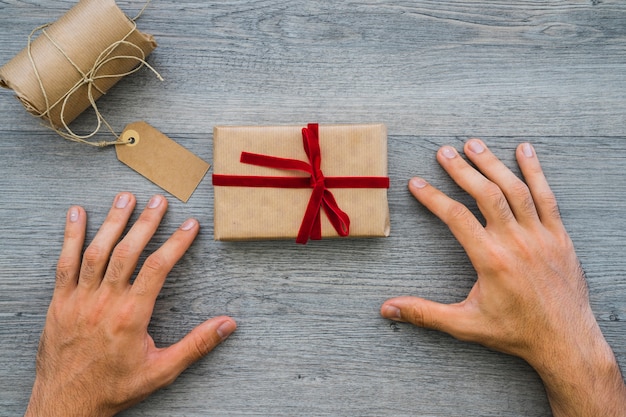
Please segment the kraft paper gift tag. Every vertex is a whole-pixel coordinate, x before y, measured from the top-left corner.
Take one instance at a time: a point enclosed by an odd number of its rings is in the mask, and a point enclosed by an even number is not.
[[[209,164],[204,161],[185,148],[168,137],[152,126],[144,122],[136,122],[128,125],[123,132],[120,139],[120,144],[116,145],[116,153],[119,160],[137,172],[184,202],[187,202],[209,169]]]
[[[29,112],[49,122],[54,129],[67,128],[68,124],[90,106],[122,78],[145,64],[145,59],[157,46],[152,36],[137,31],[135,22],[127,17],[117,6],[114,0],[82,0],[55,22],[32,32],[42,31],[38,37],[0,69],[0,86],[12,89]]]
[[[277,126],[273,127],[214,127],[214,234],[216,240],[247,240],[296,238],[313,189],[262,188],[239,186],[216,186],[215,176],[302,176],[302,173],[241,163],[241,152],[246,152],[307,161],[307,156],[303,147],[302,126]],[[319,141],[321,152],[321,169],[325,177],[352,177],[356,176],[375,177],[387,177],[387,143],[386,126],[379,125],[319,125]],[[350,218],[350,237],[383,237],[389,235],[390,225],[386,188],[331,188],[338,205]],[[322,237],[337,237],[338,234],[322,210],[321,215]]]

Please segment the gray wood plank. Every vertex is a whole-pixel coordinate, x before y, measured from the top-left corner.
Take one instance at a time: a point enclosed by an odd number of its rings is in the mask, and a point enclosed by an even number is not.
[[[435,163],[434,152],[446,142],[459,148],[468,136],[481,136],[509,166],[514,166],[515,144],[528,139],[535,144],[588,277],[593,309],[622,366],[626,363],[626,230],[623,216],[626,206],[626,27],[626,5],[620,1],[537,2],[323,1],[158,1],[148,7],[138,27],[156,36],[159,46],[149,60],[167,81],[160,83],[147,70],[127,78],[98,102],[102,113],[119,130],[130,121],[145,119],[206,160],[212,161],[212,127],[217,124],[256,124],[324,122],[383,122],[388,125],[392,236],[387,239],[314,242],[303,248],[291,242],[220,243],[212,240],[213,189],[207,177],[186,205],[170,197],[170,210],[148,250],[153,251],[186,217],[197,216],[203,228],[196,242],[169,277],[155,309],[151,330],[160,345],[172,343],[205,317],[230,313],[241,327],[224,345],[184,373],[174,384],[123,415],[178,416],[382,416],[549,416],[544,390],[535,373],[524,362],[434,332],[391,323],[378,317],[378,306],[388,297],[410,293],[450,303],[464,298],[475,277],[463,251],[440,222],[412,199],[405,187],[409,176],[421,174],[456,198],[476,208]],[[117,191],[132,190],[142,206],[159,189],[116,161],[113,149],[94,149],[63,141],[28,115],[8,91],[0,94],[0,391],[0,416],[23,413],[34,374],[34,356],[52,289],[56,258],[60,249],[65,212],[71,204],[82,204],[89,213],[88,237],[93,237]],[[73,1],[0,1],[0,63],[8,60],[24,46],[29,30],[62,14]],[[87,113],[72,126],[87,131],[93,119]],[[130,15],[141,8],[141,2],[119,2]]]

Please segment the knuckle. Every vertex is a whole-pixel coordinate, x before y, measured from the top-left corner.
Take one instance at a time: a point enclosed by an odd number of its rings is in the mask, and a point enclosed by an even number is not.
[[[134,255],[134,251],[132,247],[129,243],[122,241],[116,247],[113,252],[113,253],[112,257],[118,259],[122,261],[124,261],[130,258]]]
[[[198,337],[193,339],[193,341],[190,345],[190,356],[192,361],[200,358],[206,355],[212,350],[213,346],[211,342],[208,338]]]
[[[105,249],[97,245],[92,244],[84,251],[82,262],[80,275],[82,280],[86,280],[88,281],[96,278],[95,275],[99,273],[100,268],[107,264],[108,260],[108,254]]]
[[[118,259],[112,259],[107,269],[106,276],[106,281],[110,284],[115,285],[122,281],[124,277],[123,276],[126,269],[126,263]]]
[[[556,203],[556,200],[553,206],[552,205],[552,209],[550,212],[552,219],[556,220],[560,220],[561,218],[561,213],[559,207]]]
[[[126,331],[129,328],[133,327],[136,323],[141,322],[140,318],[137,313],[137,307],[135,303],[125,303],[119,307],[116,313],[117,320],[112,324],[112,331],[119,333]]]
[[[544,207],[548,209],[549,216],[553,219],[557,220],[561,218],[560,210],[555,196],[550,190],[539,193],[538,199]]]
[[[521,210],[524,214],[532,214],[537,212],[534,201],[531,194],[528,186],[524,182],[520,181],[516,181],[510,188],[510,195],[517,201],[519,206]]]
[[[73,258],[67,257],[60,257],[57,264],[56,273],[56,282],[58,287],[64,287],[68,285],[73,278],[74,273],[78,268],[78,266]]]
[[[525,198],[525,197],[530,195],[530,191],[528,187],[524,182],[520,181],[515,181],[514,183],[510,185],[510,189],[512,194],[513,195],[520,198]]]
[[[143,212],[136,221],[134,225],[138,225],[139,228],[151,229],[156,224],[158,224],[159,220],[159,219],[154,213],[150,212]]]
[[[479,242],[483,241],[482,232],[482,227],[473,214],[466,206],[461,203],[455,202],[449,206],[447,214],[446,224],[452,229],[459,227],[467,231],[471,234],[472,238]]]
[[[512,215],[510,207],[508,202],[504,196],[500,194],[499,198],[495,199],[492,206],[497,216],[501,220],[506,221],[511,219]]]
[[[494,183],[490,183],[484,186],[483,193],[485,203],[489,210],[492,211],[496,218],[502,221],[509,221],[512,217],[512,213],[508,202],[500,187]]]
[[[137,278],[132,285],[134,293],[139,297],[143,297],[149,294],[149,288],[150,284],[145,275],[146,274],[140,273]]]
[[[120,242],[114,250],[106,272],[106,281],[112,284],[116,284],[125,278],[124,276],[125,272],[128,268],[129,263],[134,265],[136,254],[131,245],[125,242]]]
[[[85,251],[83,257],[83,261],[86,265],[91,266],[95,266],[101,263],[106,261],[108,257],[108,253],[101,247],[97,245],[91,244]]]
[[[457,202],[453,202],[449,207],[447,212],[448,218],[454,221],[463,220],[472,215],[467,207],[461,203]]]
[[[64,234],[64,238],[69,241],[70,240],[76,240],[81,238],[82,236],[82,232],[73,227],[69,227],[65,230]]]
[[[159,274],[165,272],[169,269],[167,261],[164,257],[157,253],[154,253],[148,257],[144,263],[142,269],[147,273],[154,273]]]
[[[520,206],[523,213],[530,214],[535,214],[536,216],[537,211],[533,200],[531,196],[530,197],[529,195],[524,197],[521,201]]]
[[[570,236],[565,229],[560,229],[551,233],[555,240],[554,243],[555,246],[554,251],[560,251],[568,253],[575,253],[575,248]]]
[[[489,181],[482,187],[482,194],[488,199],[498,199],[502,197],[503,197],[503,195],[502,191],[498,185],[494,183]]]
[[[55,277],[57,287],[62,288],[67,287],[72,279],[71,274],[66,270],[58,270],[57,268],[56,275],[56,279]]]
[[[430,309],[420,304],[416,304],[411,307],[410,316],[411,322],[417,326],[430,329],[437,330],[441,330],[441,325],[438,320],[434,317]]]
[[[168,273],[171,267],[165,258],[164,258],[157,253],[152,253],[145,261],[138,275],[133,284],[134,293],[141,297],[152,293],[151,288],[163,277]]]

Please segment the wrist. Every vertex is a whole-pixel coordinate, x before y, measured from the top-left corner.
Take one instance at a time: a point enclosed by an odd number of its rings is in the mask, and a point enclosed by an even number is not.
[[[88,398],[81,395],[75,391],[57,382],[53,383],[45,383],[36,378],[28,405],[24,417],[74,417],[72,416],[109,417],[114,416],[115,413],[107,413],[91,405]]]
[[[612,350],[604,338],[596,323],[591,333],[582,334],[575,340],[564,341],[555,338],[552,345],[534,360],[527,360],[532,367],[536,370],[544,383],[547,395],[555,417],[564,416],[626,416],[626,387],[618,363]]]

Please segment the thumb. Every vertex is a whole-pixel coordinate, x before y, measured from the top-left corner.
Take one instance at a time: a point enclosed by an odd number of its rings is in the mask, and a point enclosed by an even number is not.
[[[392,320],[411,323],[417,326],[421,327],[445,332],[459,339],[467,339],[468,333],[472,328],[469,322],[469,315],[462,304],[443,304],[417,297],[404,296],[390,299],[385,302],[381,307],[381,315],[386,318]]]
[[[157,380],[165,381],[165,386],[172,382],[187,368],[192,364],[206,355],[235,331],[237,326],[235,321],[231,318],[226,316],[221,316],[210,319],[199,325],[192,330],[182,339],[178,342],[162,350],[156,369],[159,375]]]

